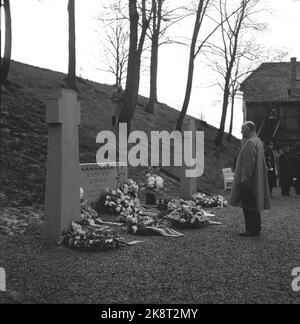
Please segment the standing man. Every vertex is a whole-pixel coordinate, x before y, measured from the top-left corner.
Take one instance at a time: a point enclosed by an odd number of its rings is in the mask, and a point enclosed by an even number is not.
[[[240,234],[240,236],[247,237],[252,237],[259,236],[261,231],[261,217],[260,212],[267,209],[270,209],[270,197],[266,164],[263,144],[256,134],[256,127],[253,122],[247,121],[242,127],[243,141],[241,149],[238,156],[230,202],[231,206],[242,207],[244,214],[246,231]]]

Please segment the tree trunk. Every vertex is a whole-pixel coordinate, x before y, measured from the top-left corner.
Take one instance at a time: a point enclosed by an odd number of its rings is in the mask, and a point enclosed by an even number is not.
[[[239,16],[239,20],[237,24],[236,30],[233,31],[233,42],[232,53],[230,53],[230,58],[228,66],[226,73],[225,80],[224,92],[223,101],[222,114],[219,131],[217,136],[215,140],[215,144],[219,146],[221,145],[223,140],[226,120],[228,106],[230,93],[230,80],[232,73],[232,72],[236,58],[239,40],[239,36],[244,18],[245,16],[245,12],[247,4],[248,3],[243,0],[242,0],[241,15]]]
[[[120,122],[126,123],[128,128],[128,132],[130,132],[131,126],[131,119],[133,118],[137,102],[139,87],[140,80],[140,76],[141,56],[146,35],[149,24],[145,17],[146,13],[144,9],[143,18],[142,29],[140,39],[138,43],[138,30],[139,16],[137,10],[137,5],[136,0],[129,0],[130,29],[130,39],[129,52],[127,74],[126,86],[123,107],[120,119]],[[143,9],[145,5],[145,1],[143,1]]]
[[[153,0],[153,32],[152,41],[151,56],[150,79],[150,96],[148,104],[146,108],[146,112],[151,114],[155,114],[155,105],[157,102],[157,85],[158,63],[159,38],[161,26],[161,22],[162,0]]]
[[[203,6],[203,1],[199,1],[199,6],[197,11],[197,15],[192,39],[190,51],[189,61],[188,76],[185,96],[183,106],[178,119],[177,123],[176,130],[181,131],[182,129],[183,122],[187,112],[190,100],[192,88],[194,71],[195,50],[198,37],[201,25],[201,17]]]
[[[3,59],[1,61],[1,84],[6,84],[10,67],[11,58],[12,38],[12,25],[11,18],[10,1],[8,0],[4,0],[4,4],[5,24],[5,46]]]
[[[129,52],[127,73],[126,86],[125,92],[122,112],[120,118],[120,122],[127,123],[128,132],[130,128],[131,114],[131,109],[132,105],[136,103],[137,98],[134,96],[136,84],[136,66],[137,56],[138,34],[138,26],[139,16],[137,11],[136,2],[135,0],[129,0],[130,29],[130,37]]]
[[[226,74],[226,78],[224,90],[223,99],[222,114],[219,131],[217,136],[215,140],[215,144],[219,147],[222,143],[224,135],[226,119],[227,115],[227,111],[229,102],[230,88],[230,78],[232,69],[229,68],[229,69]]]
[[[234,110],[235,95],[236,94],[232,93],[231,98],[231,117],[230,124],[229,133],[227,138],[230,143],[232,139],[233,124]]]
[[[68,8],[69,20],[69,64],[68,69],[67,84],[68,88],[75,90],[77,90],[76,83],[76,46],[75,15],[75,0],[69,0]]]

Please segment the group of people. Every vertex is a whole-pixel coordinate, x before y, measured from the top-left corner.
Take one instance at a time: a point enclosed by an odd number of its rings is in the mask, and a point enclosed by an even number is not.
[[[274,153],[273,143],[270,142],[265,145],[265,154],[268,177],[269,188],[271,196],[274,188],[277,187],[277,181],[279,178],[279,184],[281,188],[281,192],[282,196],[290,196],[291,188],[294,187],[297,195],[300,195],[300,153],[299,149],[296,153],[292,153],[290,147],[286,145],[280,150],[279,154]]]

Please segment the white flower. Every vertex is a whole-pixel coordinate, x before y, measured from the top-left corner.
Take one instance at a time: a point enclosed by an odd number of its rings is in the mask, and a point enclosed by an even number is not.
[[[156,188],[158,189],[162,189],[164,185],[164,181],[161,177],[157,177],[156,180]]]
[[[155,177],[153,176],[151,176],[147,178],[147,182],[149,183],[153,183],[151,182],[155,183]]]
[[[132,229],[133,233],[136,233],[138,229],[138,227],[136,226],[132,226]]]

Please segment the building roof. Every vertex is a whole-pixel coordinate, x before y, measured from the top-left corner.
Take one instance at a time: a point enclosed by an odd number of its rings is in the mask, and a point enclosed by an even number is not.
[[[297,97],[291,97],[289,94],[289,90],[291,87],[291,62],[282,62],[278,63],[264,63],[259,66],[242,84],[240,89],[244,92],[245,101],[252,102],[295,102],[299,100]],[[300,62],[297,62],[297,72],[300,68]],[[298,81],[298,75],[297,78]]]

